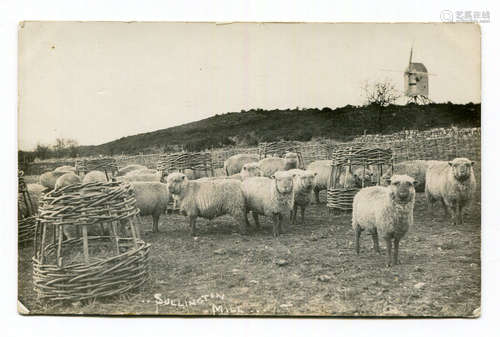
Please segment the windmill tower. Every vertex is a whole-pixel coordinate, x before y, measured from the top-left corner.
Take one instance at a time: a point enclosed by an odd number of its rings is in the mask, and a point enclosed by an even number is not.
[[[426,68],[423,63],[418,63],[412,62],[413,46],[410,52],[410,57],[408,66],[404,73],[404,91],[407,98],[407,103],[426,104],[430,103],[429,94],[429,75]]]

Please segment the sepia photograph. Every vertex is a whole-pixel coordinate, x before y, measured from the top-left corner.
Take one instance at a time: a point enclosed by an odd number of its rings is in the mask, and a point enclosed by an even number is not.
[[[200,317],[245,317],[478,318],[481,314],[481,32],[479,23],[336,23],[25,21],[18,24],[18,94],[17,311],[24,315],[130,315]]]

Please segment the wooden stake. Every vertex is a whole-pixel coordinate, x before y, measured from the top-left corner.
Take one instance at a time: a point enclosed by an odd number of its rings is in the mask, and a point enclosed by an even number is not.
[[[134,223],[139,222],[140,227],[136,227],[136,232],[138,240],[139,239],[141,239],[141,234],[142,230],[144,227],[144,225],[141,218],[140,217],[140,215],[136,215],[138,216],[134,216],[134,220],[136,220],[137,221],[135,222],[131,221]],[[139,217],[140,218],[139,220],[138,222],[137,220]]]
[[[53,226],[53,242],[54,246],[56,244],[56,240],[57,226]]]
[[[129,217],[129,223],[131,230],[133,238],[134,243],[134,247],[137,248],[138,246],[136,230],[135,226],[131,219]]]
[[[116,222],[112,222],[111,225],[111,229],[112,235],[115,241],[116,248],[117,254],[118,255],[120,254],[119,245],[119,238],[117,234],[117,227]]]
[[[62,258],[61,254],[62,250],[63,232],[63,230],[62,225],[58,225],[58,234],[57,253],[57,263],[59,267],[62,267]],[[54,235],[56,231],[56,228],[54,225]]]
[[[35,256],[35,258],[38,258],[38,253],[37,255],[38,249],[37,251],[38,238],[37,240],[39,228],[40,223],[39,220],[36,220],[35,224],[34,239],[34,249],[33,256]]]
[[[41,250],[40,263],[43,264],[44,256],[44,245],[46,236],[46,232],[47,226],[45,225],[43,225],[42,233],[41,246]]]
[[[89,264],[89,251],[88,242],[87,229],[87,225],[83,225],[82,227],[83,241],[84,257],[86,265],[87,264]]]

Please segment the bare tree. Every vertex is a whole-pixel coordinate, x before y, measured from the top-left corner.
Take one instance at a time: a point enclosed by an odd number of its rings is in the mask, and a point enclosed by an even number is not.
[[[394,103],[401,95],[397,90],[392,82],[388,80],[384,80],[384,81],[372,83],[367,83],[362,87],[363,91],[367,104],[375,104],[379,106],[384,107]]]
[[[78,144],[76,140],[70,139],[61,138],[57,138],[55,143],[52,147],[53,152],[55,156],[59,158],[67,156],[74,157],[78,154]]]

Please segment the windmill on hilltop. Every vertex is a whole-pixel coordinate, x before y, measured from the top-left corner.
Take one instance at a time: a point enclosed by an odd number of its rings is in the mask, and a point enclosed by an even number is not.
[[[423,63],[413,62],[413,45],[410,51],[410,56],[408,65],[404,72],[404,94],[406,98],[407,103],[424,104],[428,104],[432,102],[429,98],[429,76],[436,75],[428,73],[427,69]],[[395,71],[393,70],[385,70],[388,71]]]
[[[430,103],[429,94],[429,75],[427,69],[423,63],[412,62],[413,50],[412,46],[410,53],[409,63],[404,73],[404,92],[407,99],[407,103],[426,104]]]

